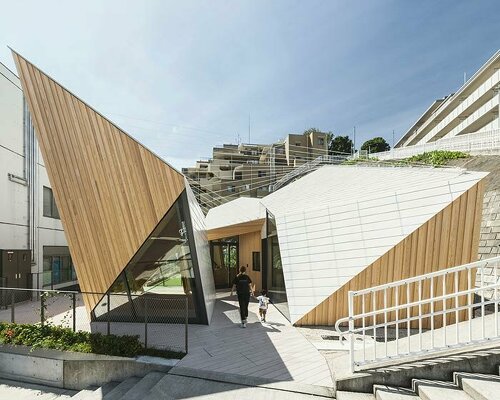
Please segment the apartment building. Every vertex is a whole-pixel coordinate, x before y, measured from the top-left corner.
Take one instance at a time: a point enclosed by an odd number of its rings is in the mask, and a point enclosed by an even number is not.
[[[212,157],[207,160],[197,161],[195,166],[190,168],[183,168],[182,171],[189,181],[202,208],[206,212],[211,208],[239,197],[256,197],[260,198],[268,194],[277,180],[298,166],[315,159],[319,156],[328,154],[327,133],[315,132],[303,134],[290,134],[284,139],[272,144],[225,144],[218,147],[214,147]]]
[[[428,108],[408,130],[396,144],[394,148],[400,148],[436,142],[443,139],[448,139],[459,137],[463,135],[495,130],[500,128],[499,112],[500,102],[500,51],[497,51],[458,91],[435,101]]]
[[[0,215],[0,249],[1,254],[0,271],[0,286],[19,287],[48,287],[59,288],[71,286],[77,283],[72,261],[50,183],[36,139],[34,130],[18,77],[4,65],[0,63]]]

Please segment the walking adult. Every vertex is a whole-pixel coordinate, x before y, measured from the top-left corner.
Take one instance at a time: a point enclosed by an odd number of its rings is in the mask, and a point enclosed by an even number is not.
[[[253,292],[252,287],[252,281],[250,277],[246,274],[246,266],[241,266],[239,270],[239,274],[235,277],[231,291],[232,296],[235,289],[237,294],[238,299],[240,312],[241,322],[241,327],[246,328],[247,321],[248,315],[248,307],[250,299],[250,294]]]

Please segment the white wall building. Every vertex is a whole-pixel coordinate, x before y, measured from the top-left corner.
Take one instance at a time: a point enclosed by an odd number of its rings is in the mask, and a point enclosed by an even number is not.
[[[443,139],[447,141],[452,138],[474,133],[495,130],[500,128],[499,112],[500,102],[500,51],[497,51],[457,92],[441,99],[436,100],[408,130],[395,145],[395,149],[432,143]]]
[[[59,288],[76,284],[76,279],[63,229],[53,197],[51,188],[31,122],[18,77],[0,62],[0,235],[0,250],[31,250],[31,276],[22,276],[18,282],[7,281],[7,285],[23,287],[29,280],[35,288],[48,287]]]

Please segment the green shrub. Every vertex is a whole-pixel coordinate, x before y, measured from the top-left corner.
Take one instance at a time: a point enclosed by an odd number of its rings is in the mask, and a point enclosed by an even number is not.
[[[127,336],[105,335],[98,333],[83,332],[83,331],[74,332],[70,329],[49,325],[12,324],[8,323],[0,322],[0,344],[22,345],[34,348],[44,348],[87,353],[93,353],[126,357],[134,357],[140,355],[151,355],[169,358],[182,358],[184,353],[166,350],[156,349],[146,349],[140,342],[138,336]]]
[[[469,154],[462,152],[456,151],[434,150],[436,151],[426,152],[407,158],[406,161],[413,163],[420,163],[434,165],[438,166],[445,164],[449,160],[464,158],[470,157]]]

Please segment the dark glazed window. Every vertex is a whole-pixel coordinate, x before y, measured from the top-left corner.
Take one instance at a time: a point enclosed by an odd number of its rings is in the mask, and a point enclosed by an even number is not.
[[[252,267],[253,271],[260,271],[261,269],[261,263],[260,256],[260,252],[252,252]]]
[[[53,193],[52,189],[44,186],[43,189],[43,216],[53,218],[60,219],[60,217],[58,211],[53,194]]]

